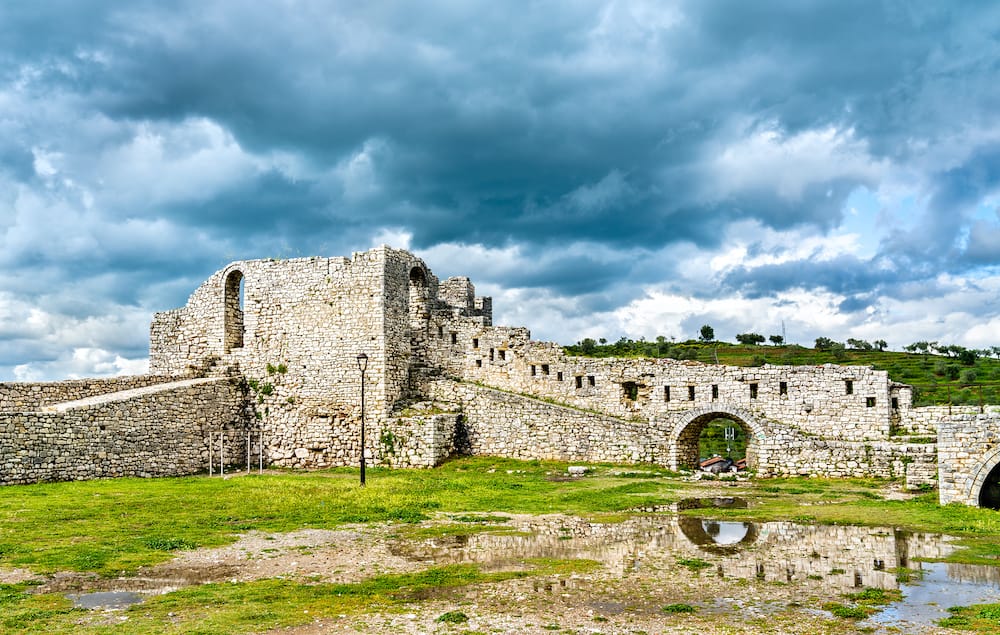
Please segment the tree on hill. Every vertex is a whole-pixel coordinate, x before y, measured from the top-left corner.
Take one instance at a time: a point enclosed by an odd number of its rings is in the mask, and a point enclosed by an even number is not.
[[[883,339],[878,339],[873,342],[874,346],[880,351],[878,352],[883,352],[888,347],[888,343]]]
[[[836,343],[835,341],[830,338],[826,337],[819,337],[815,339],[815,349],[822,351],[828,351],[832,349]]]
[[[701,341],[706,342],[710,342],[715,340],[714,328],[711,326],[706,324],[701,327],[700,332],[700,337]]]
[[[872,344],[864,340],[852,338],[846,339],[848,347],[854,350],[870,351],[874,349]]]
[[[778,346],[784,343],[784,337],[781,335],[770,335],[768,338],[773,345]]]
[[[762,335],[755,333],[743,333],[736,335],[736,339],[739,343],[747,345],[757,345],[766,341],[766,338]]]

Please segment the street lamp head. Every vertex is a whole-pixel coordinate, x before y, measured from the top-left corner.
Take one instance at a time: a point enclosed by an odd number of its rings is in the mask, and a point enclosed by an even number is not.
[[[358,354],[356,359],[357,359],[359,369],[363,372],[365,371],[367,366],[368,361],[368,357],[364,352]]]

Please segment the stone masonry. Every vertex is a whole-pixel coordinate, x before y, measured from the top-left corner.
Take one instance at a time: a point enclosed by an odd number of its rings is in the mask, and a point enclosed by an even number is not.
[[[666,359],[600,359],[566,356],[558,345],[531,340],[526,328],[492,326],[492,299],[476,296],[474,284],[464,276],[441,281],[412,253],[383,246],[347,257],[236,261],[212,275],[190,297],[184,307],[155,314],[150,331],[150,373],[148,377],[48,384],[0,384],[0,430],[8,430],[0,456],[17,455],[28,446],[40,448],[32,431],[80,409],[42,413],[52,403],[160,384],[165,394],[178,394],[166,381],[213,377],[240,388],[211,396],[216,412],[234,412],[206,425],[261,431],[266,463],[289,467],[357,465],[360,453],[362,371],[358,357],[364,353],[366,458],[371,465],[433,466],[454,452],[578,461],[626,461],[659,463],[675,470],[692,466],[697,459],[698,434],[713,418],[730,418],[747,433],[749,465],[761,475],[904,476],[911,487],[936,483],[936,443],[910,443],[933,439],[941,422],[970,413],[912,408],[910,387],[890,381],[886,372],[853,365],[732,367]],[[0,483],[135,473],[135,469],[58,472],[20,468],[17,477],[5,475]],[[194,461],[177,463],[176,473],[189,473],[208,466]],[[117,411],[125,420],[147,415],[132,409]],[[75,444],[57,440],[64,453]],[[195,412],[208,407],[185,402]],[[201,457],[206,446],[191,451]]]

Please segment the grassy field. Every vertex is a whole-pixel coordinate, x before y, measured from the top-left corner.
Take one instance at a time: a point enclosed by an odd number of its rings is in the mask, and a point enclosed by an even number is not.
[[[794,345],[784,346],[759,346],[723,343],[704,343],[693,341],[682,343],[623,340],[612,344],[599,345],[587,350],[586,357],[666,357],[737,366],[758,366],[765,363],[777,365],[818,365],[828,363],[871,366],[888,372],[893,381],[912,385],[916,388],[915,405],[956,404],[1000,404],[1000,359],[979,356],[972,365],[963,364],[958,358],[929,354],[883,351],[843,350],[839,351],[819,350]],[[581,345],[565,346],[566,352],[571,355],[585,355]],[[976,377],[970,381],[970,371]]]
[[[306,528],[335,528],[346,523],[394,522],[404,529],[441,511],[468,525],[467,531],[489,531],[491,520],[504,513],[568,513],[612,523],[632,516],[634,508],[671,503],[721,486],[687,481],[654,466],[600,466],[584,479],[567,479],[565,463],[477,458],[462,458],[432,470],[371,470],[367,488],[359,488],[354,469],[221,478],[129,479],[0,487],[0,567],[23,567],[39,573],[88,570],[103,576],[130,575],[139,567],[168,561],[176,550],[230,544],[246,531],[283,532]],[[33,594],[28,583],[0,585],[0,631],[22,633],[257,632],[331,615],[360,615],[375,610],[388,610],[465,587],[521,577],[585,570],[592,561],[527,561],[517,570],[483,572],[474,565],[439,566],[412,573],[377,576],[354,584],[305,583],[281,579],[199,585],[150,598],[130,611],[124,624],[95,623],[61,594]],[[751,509],[700,509],[698,515],[819,523],[868,524],[959,535],[969,548],[950,557],[953,561],[995,564],[1000,556],[1000,512],[936,504],[934,493],[903,501],[883,498],[900,484],[872,479],[792,479],[763,480],[726,488],[726,494],[754,500]],[[973,614],[956,613],[956,622],[989,623]]]

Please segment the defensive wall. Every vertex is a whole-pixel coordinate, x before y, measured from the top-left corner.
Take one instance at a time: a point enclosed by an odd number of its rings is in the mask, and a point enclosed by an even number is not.
[[[761,475],[904,476],[912,488],[937,481],[937,444],[909,442],[936,435],[939,425],[958,425],[974,411],[912,408],[912,388],[891,381],[886,372],[854,365],[736,367],[666,359],[602,359],[568,356],[556,344],[533,341],[527,328],[493,326],[491,298],[477,297],[472,282],[462,276],[441,281],[413,254],[383,246],[349,257],[235,261],[208,278],[180,308],[155,314],[150,329],[150,376],[41,384],[0,384],[0,410],[4,466],[15,456],[38,455],[46,444],[60,447],[59,456],[74,454],[85,406],[44,413],[51,405],[105,394],[100,418],[137,426],[131,449],[111,453],[121,465],[55,471],[43,461],[8,469],[0,483],[124,474],[189,473],[207,468],[208,446],[194,439],[212,429],[235,429],[227,456],[244,455],[246,431],[260,430],[264,461],[278,466],[307,468],[358,464],[362,450],[371,465],[430,466],[457,452],[526,458],[650,462],[676,469],[691,467],[698,459],[698,435],[716,417],[733,420],[746,434],[750,467]],[[987,435],[977,456],[950,458],[947,465],[965,474],[989,462],[996,440]],[[187,393],[165,381],[213,377],[231,388],[211,393]],[[185,457],[147,470],[137,465],[158,454]],[[366,444],[360,447],[362,376],[364,380]],[[142,408],[135,408],[133,388],[150,388]],[[975,419],[975,426],[997,429],[995,416]],[[942,488],[942,501],[958,500],[952,486]],[[88,452],[109,453],[91,443]],[[973,432],[958,433],[959,445]],[[965,478],[949,474],[941,483]]]

